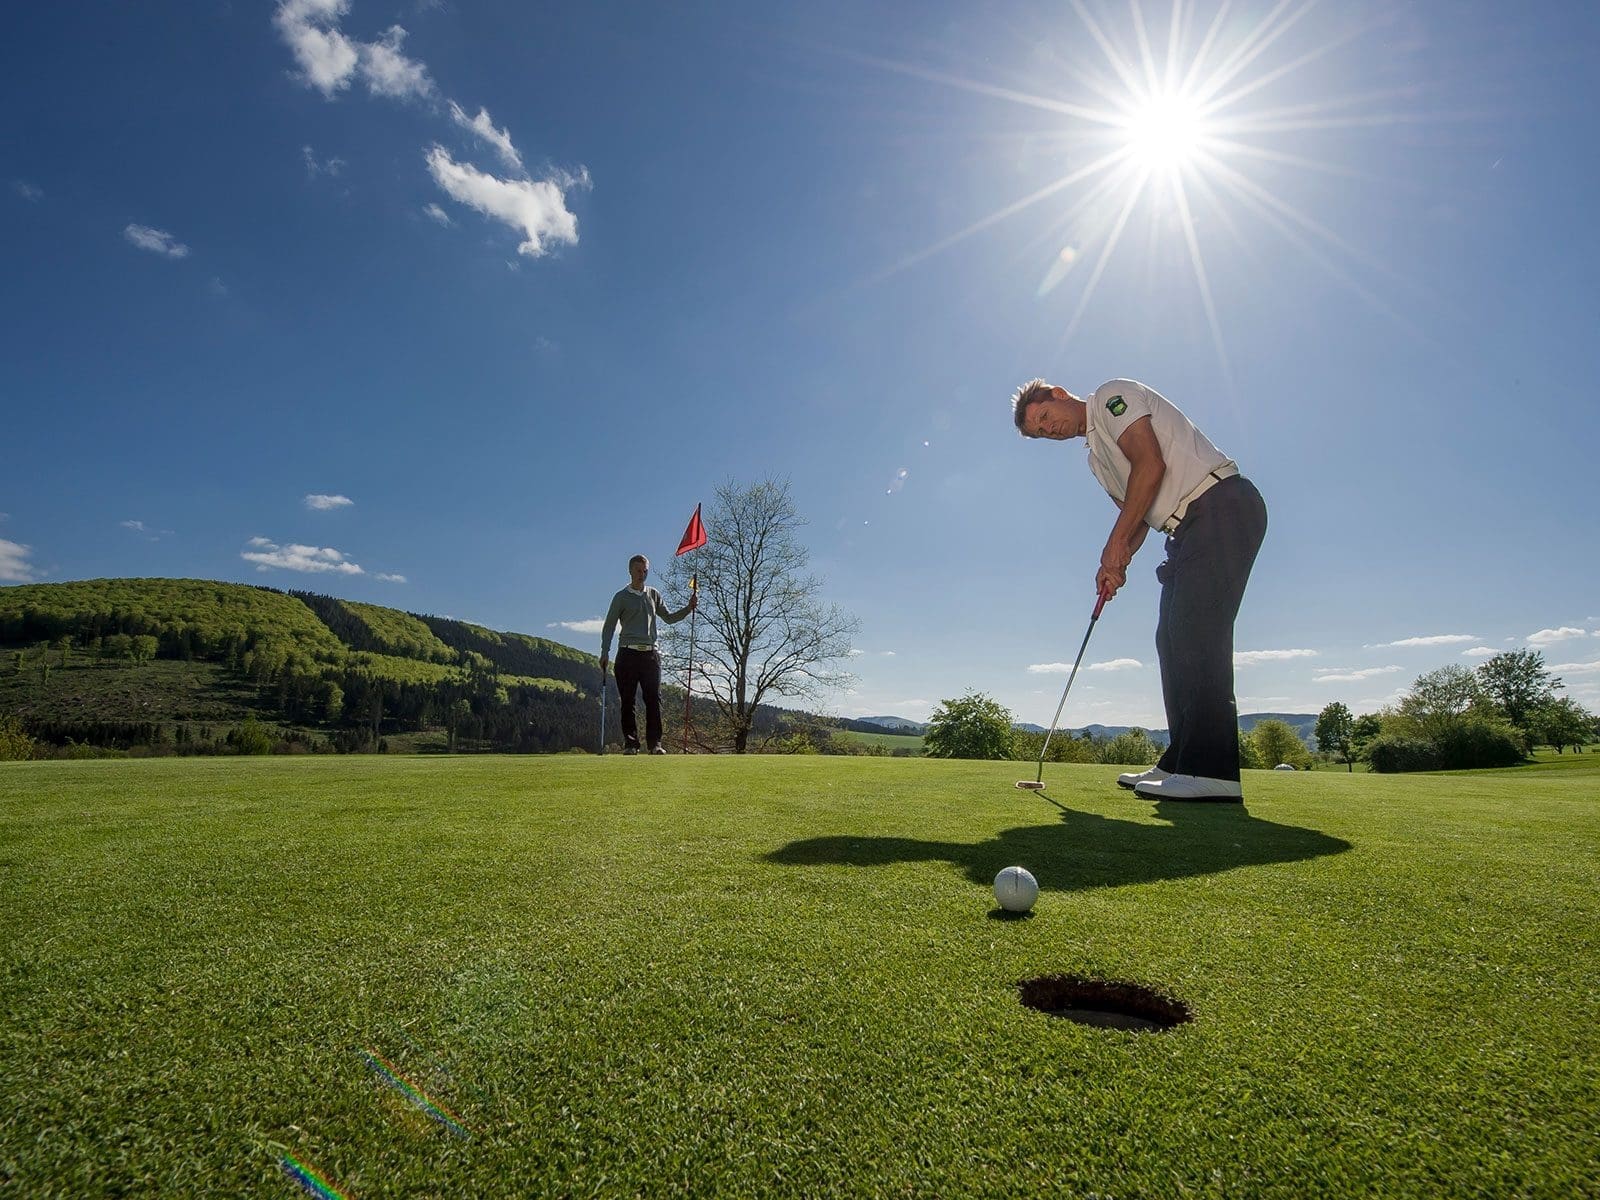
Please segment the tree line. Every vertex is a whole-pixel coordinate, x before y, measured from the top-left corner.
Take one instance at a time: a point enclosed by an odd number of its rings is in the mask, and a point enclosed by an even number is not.
[[[1536,745],[1547,745],[1562,753],[1600,739],[1600,720],[1570,696],[1560,696],[1565,684],[1546,668],[1541,652],[1523,649],[1492,656],[1474,670],[1454,664],[1422,674],[1394,705],[1357,717],[1339,701],[1327,705],[1319,715],[1315,733],[1320,748],[1351,769],[1360,760],[1381,772],[1500,767],[1525,762]]]

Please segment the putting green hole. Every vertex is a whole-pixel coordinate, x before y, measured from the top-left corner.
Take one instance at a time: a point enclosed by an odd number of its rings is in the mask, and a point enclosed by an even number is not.
[[[1023,980],[1019,984],[1021,1002],[1026,1006],[1051,1016],[1094,1027],[1136,1031],[1163,1031],[1193,1020],[1193,1014],[1186,1004],[1138,984],[1058,974]]]

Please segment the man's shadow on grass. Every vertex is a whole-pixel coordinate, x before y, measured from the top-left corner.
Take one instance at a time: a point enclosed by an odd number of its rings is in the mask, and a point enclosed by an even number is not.
[[[1348,851],[1352,843],[1312,830],[1254,818],[1243,805],[1165,801],[1151,806],[1162,824],[1141,823],[1072,810],[1043,794],[1034,793],[1060,809],[1059,822],[1014,828],[977,843],[933,841],[911,838],[840,835],[796,840],[764,856],[764,861],[791,866],[822,865],[880,866],[904,862],[947,861],[962,869],[972,882],[988,886],[1004,866],[1025,864],[1046,890],[1084,890],[1198,876],[1243,867],[1305,860]]]

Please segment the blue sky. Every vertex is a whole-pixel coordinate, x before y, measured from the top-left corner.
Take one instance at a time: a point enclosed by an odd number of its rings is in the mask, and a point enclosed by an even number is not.
[[[1007,396],[1035,374],[1083,392],[1116,375],[1142,379],[1182,407],[1261,487],[1272,524],[1237,626],[1241,710],[1315,711],[1334,698],[1370,712],[1425,670],[1531,644],[1591,709],[1600,708],[1600,598],[1592,539],[1593,455],[1600,442],[1596,173],[1600,12],[1593,4],[1383,3],[1191,3],[1121,3],[689,6],[291,0],[256,4],[26,6],[13,14],[0,58],[5,135],[0,177],[0,583],[134,575],[205,577],[310,589],[549,636],[595,651],[591,627],[637,551],[666,563],[694,506],[725,480],[788,479],[827,598],[860,618],[855,688],[832,698],[832,712],[926,717],[938,701],[977,687],[1029,721],[1048,722],[1093,605],[1093,571],[1116,512],[1088,474],[1081,443],[1026,443],[1010,428]],[[1098,626],[1063,722],[1163,724],[1153,646],[1160,539],[1151,537]]]

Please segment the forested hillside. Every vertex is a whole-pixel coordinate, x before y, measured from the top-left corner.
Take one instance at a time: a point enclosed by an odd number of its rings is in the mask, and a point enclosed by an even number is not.
[[[169,746],[191,752],[237,749],[241,735],[290,748],[345,751],[385,749],[390,740],[418,748],[553,752],[598,744],[598,658],[544,639],[310,593],[198,580],[106,579],[0,588],[0,713],[14,716],[36,737],[54,745]],[[672,729],[683,719],[681,690],[664,703]],[[696,702],[696,727],[710,733],[716,715]],[[770,709],[760,723],[770,731],[784,716]],[[613,704],[611,736],[617,738]]]

